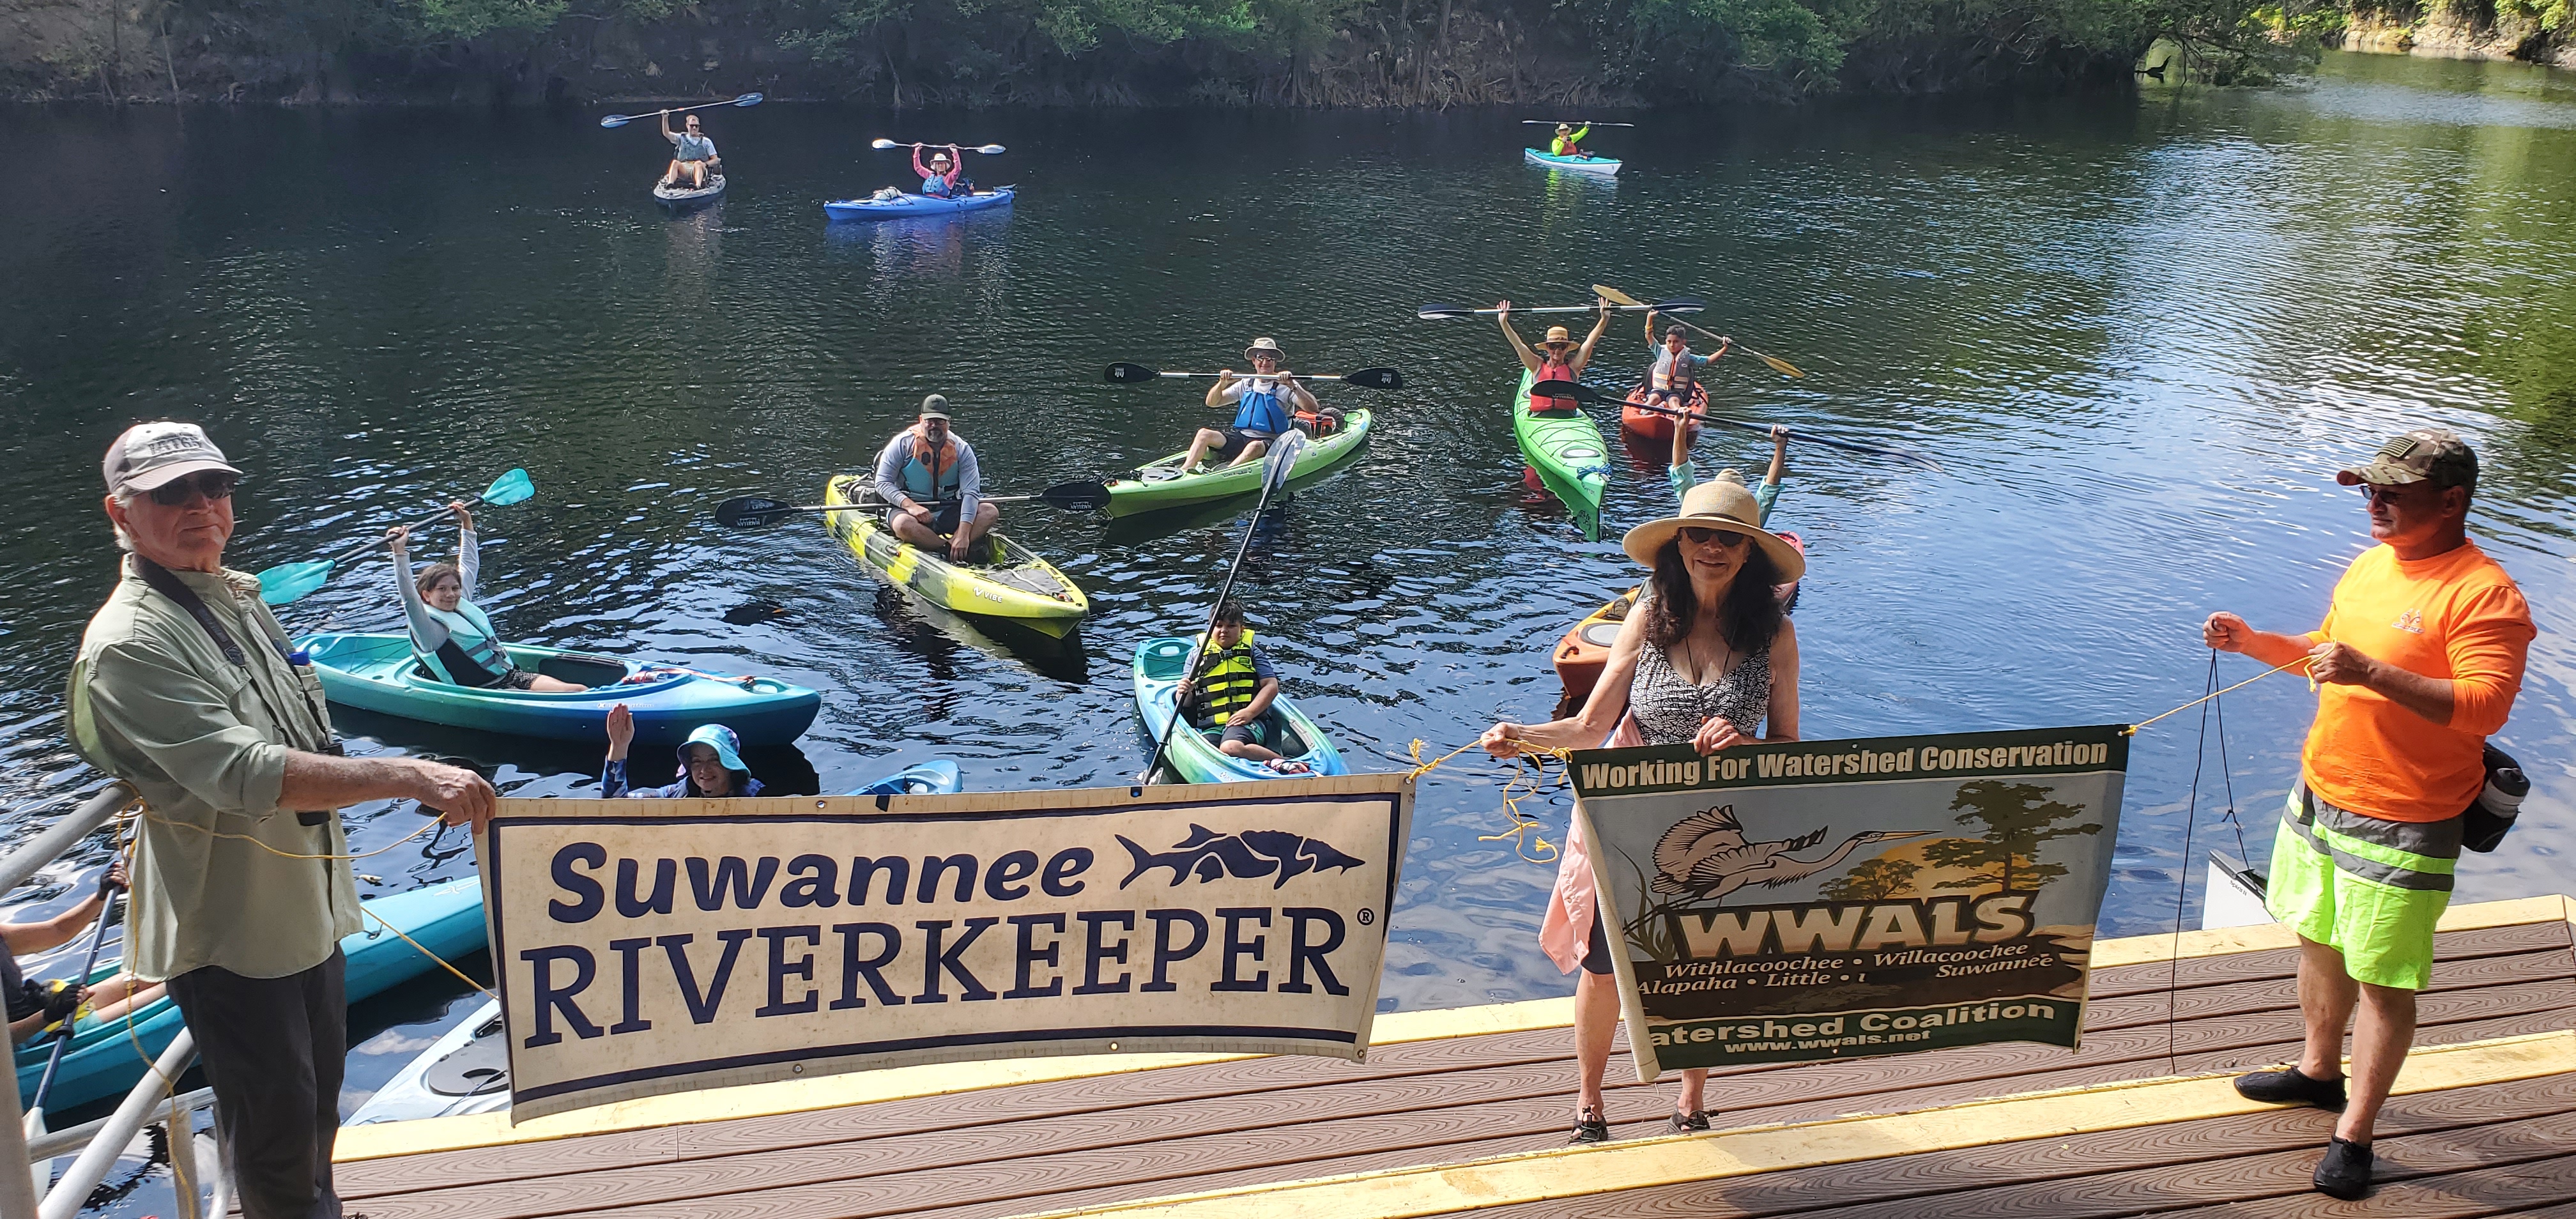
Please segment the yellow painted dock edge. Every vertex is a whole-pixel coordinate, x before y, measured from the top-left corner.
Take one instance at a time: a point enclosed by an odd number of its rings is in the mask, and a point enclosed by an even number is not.
[[[342,1128],[333,1159],[342,1162],[534,1142],[676,1125],[793,1113],[994,1088],[1231,1061],[1249,1056],[1213,1054],[1075,1056],[900,1068],[646,1098],[511,1124],[504,1112]],[[1379,1015],[1370,1044],[1377,1046],[1571,1026],[1572,1001],[1562,998]],[[2295,940],[2286,928],[2276,924],[2099,941],[2091,950],[2094,968],[2291,947]],[[2451,907],[2442,918],[2441,930],[2463,930],[2551,921],[2576,922],[2576,898],[2549,896]]]
[[[1626,1191],[1900,1156],[2227,1117],[2272,1108],[2237,1096],[2228,1073],[2195,1077],[2152,1079],[2024,1095],[1911,1112],[1545,1150],[1457,1164],[1423,1166],[1042,1213],[1051,1219],[1405,1219],[1573,1197],[1600,1197],[1602,1214],[1616,1213],[1615,1195]],[[2562,1031],[2414,1051],[2393,1090],[2400,1095],[2495,1084],[2576,1071],[2576,1031]]]

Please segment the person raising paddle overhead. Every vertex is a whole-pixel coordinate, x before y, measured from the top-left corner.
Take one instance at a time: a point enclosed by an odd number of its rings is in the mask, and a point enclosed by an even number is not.
[[[1508,300],[1498,301],[1496,311],[1498,323],[1524,366],[1536,381],[1580,380],[1610,320],[1611,306],[1607,299],[1597,298],[1599,309],[1597,322],[1577,349],[1567,327],[1551,325],[1543,341],[1544,354],[1534,351],[1519,336],[1511,323],[1511,304]],[[1534,397],[1531,404],[1532,411],[1575,412],[1579,403],[1569,398]]]
[[[1644,320],[1647,342],[1658,350],[1647,383],[1647,403],[1687,412],[1693,407],[1698,369],[1724,356],[1731,345],[1731,340],[1721,340],[1717,351],[1705,357],[1689,352],[1686,330],[1677,324],[1665,328],[1659,341],[1656,332],[1657,310],[1649,309]]]
[[[1580,147],[1580,141],[1589,134],[1589,124],[1577,129],[1571,123],[1559,122],[1556,126],[1549,150],[1556,155],[1572,157],[1587,157],[1591,155]]]
[[[703,189],[711,174],[721,174],[721,165],[715,145],[702,133],[698,116],[691,113],[684,118],[684,130],[675,133],[669,123],[669,110],[660,111],[661,135],[674,146],[674,155],[662,180],[662,185],[675,187],[684,185],[690,189]]]
[[[1293,428],[1297,412],[1319,412],[1318,400],[1291,374],[1283,373],[1284,353],[1274,338],[1260,337],[1253,340],[1243,353],[1254,369],[1249,376],[1239,376],[1230,369],[1221,370],[1204,398],[1208,408],[1238,407],[1232,425],[1221,429],[1203,428],[1197,432],[1180,468],[1186,472],[1195,472],[1203,458],[1210,456],[1234,466],[1260,459],[1273,439]]]
[[[888,525],[900,540],[927,551],[945,550],[953,563],[968,563],[975,541],[998,525],[1000,511],[981,497],[979,468],[972,446],[950,429],[949,403],[942,394],[925,396],[915,425],[894,436],[876,463],[876,492],[890,506]]]
[[[415,578],[407,559],[408,524],[392,526],[386,536],[407,618],[416,663],[440,680],[461,686],[553,693],[579,692],[588,687],[517,668],[485,611],[473,603],[479,571],[479,546],[472,516],[465,504],[458,500],[448,506],[459,522],[459,552],[455,563],[432,563]]]
[[[925,145],[916,143],[912,147],[912,167],[922,179],[921,194],[927,197],[948,198],[960,193],[957,188],[962,174],[962,150],[955,144],[948,145],[944,151],[934,151],[927,167],[923,163],[921,154]]]

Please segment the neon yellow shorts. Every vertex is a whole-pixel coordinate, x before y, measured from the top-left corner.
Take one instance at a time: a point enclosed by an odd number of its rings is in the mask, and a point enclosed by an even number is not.
[[[2304,938],[2334,948],[2343,955],[2347,974],[2362,983],[2419,991],[2428,984],[2435,926],[2449,901],[2462,840],[2462,817],[2427,823],[2399,822],[2364,816],[2313,798],[2303,781],[2292,788],[2276,839],[2266,893],[2269,912]]]

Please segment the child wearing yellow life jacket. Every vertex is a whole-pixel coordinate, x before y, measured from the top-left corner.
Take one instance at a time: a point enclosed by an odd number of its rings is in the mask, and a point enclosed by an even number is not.
[[[1201,653],[1192,678],[1185,678],[1175,691],[1179,704],[1196,730],[1223,728],[1219,748],[1229,756],[1261,762],[1280,774],[1306,774],[1311,770],[1304,762],[1284,758],[1268,746],[1274,729],[1265,717],[1281,687],[1275,669],[1253,646],[1253,634],[1244,624],[1244,611],[1240,602],[1230,597],[1220,604],[1214,619],[1213,638],[1200,638]]]

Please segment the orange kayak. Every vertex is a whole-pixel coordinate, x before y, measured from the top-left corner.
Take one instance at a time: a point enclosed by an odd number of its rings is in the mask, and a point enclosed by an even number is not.
[[[1622,412],[1622,428],[1636,438],[1668,444],[1672,437],[1672,429],[1679,420],[1672,415],[1640,408],[1646,400],[1647,388],[1641,385],[1629,391]],[[1688,409],[1695,415],[1705,416],[1708,408],[1707,393],[1705,385],[1697,385]],[[1690,439],[1695,442],[1701,430],[1702,424],[1695,420],[1690,423]]]

